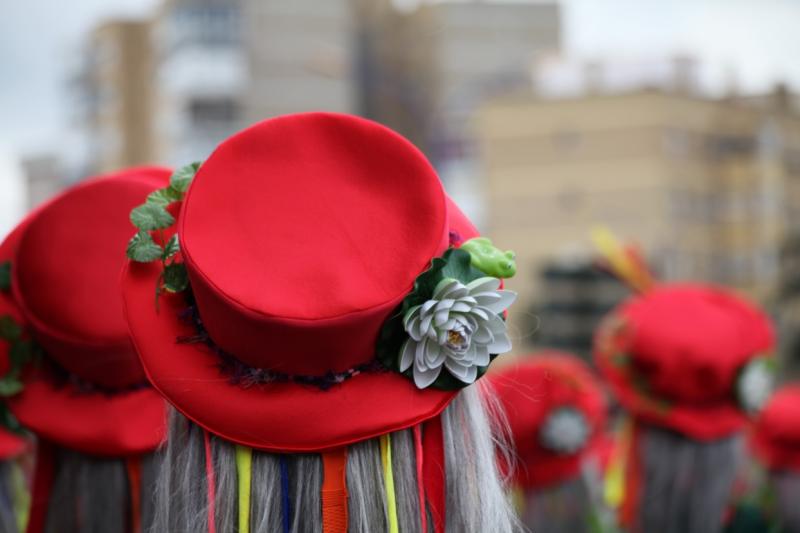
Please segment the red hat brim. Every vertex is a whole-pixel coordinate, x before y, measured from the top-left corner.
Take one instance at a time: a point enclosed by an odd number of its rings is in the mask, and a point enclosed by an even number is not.
[[[419,390],[408,377],[391,371],[359,374],[327,390],[288,382],[272,383],[246,387],[232,384],[229,377],[221,373],[219,357],[204,345],[177,343],[178,337],[196,335],[195,327],[178,318],[188,305],[182,294],[164,294],[160,299],[158,312],[155,307],[154,290],[160,269],[156,264],[129,264],[123,275],[122,288],[130,334],[147,375],[153,386],[183,415],[210,432],[235,443],[270,452],[310,452],[336,448],[413,426],[440,414],[458,392],[432,389]],[[448,214],[451,230],[457,231],[464,240],[477,236],[478,232],[454,204],[448,198]]]
[[[21,393],[6,400],[11,411],[21,424],[38,435],[58,445],[88,454],[108,456],[126,456],[154,451],[158,447],[166,433],[166,408],[163,400],[152,388],[126,393],[108,394],[77,391],[69,384],[57,384],[37,370],[30,370],[24,377],[25,387]],[[26,217],[0,245],[0,261],[13,260],[14,251],[27,223],[38,213],[38,209]],[[10,294],[0,292],[0,316],[9,314],[17,320],[22,320],[21,312]],[[0,457],[4,457],[3,451],[4,445],[0,438]]]
[[[690,405],[678,403],[664,404],[646,395],[636,388],[634,381],[627,374],[627,369],[613,362],[613,354],[597,354],[595,359],[598,367],[619,403],[639,420],[660,427],[666,428],[700,441],[710,441],[723,438],[742,430],[747,420],[745,415],[731,402],[706,405]]]

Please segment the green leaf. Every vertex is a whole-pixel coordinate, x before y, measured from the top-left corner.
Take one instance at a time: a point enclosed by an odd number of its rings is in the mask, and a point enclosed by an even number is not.
[[[195,162],[179,168],[174,172],[170,178],[170,187],[180,193],[185,193],[199,168],[201,163],[199,162]]]
[[[0,338],[4,339],[7,341],[15,341],[20,338],[22,332],[21,328],[10,315],[4,315],[0,317]]]
[[[7,397],[17,394],[23,390],[23,384],[18,380],[16,376],[7,375],[0,380],[0,396]]]
[[[162,206],[146,203],[130,211],[130,220],[134,226],[141,230],[149,231],[167,228],[172,225],[175,221],[172,215]]]
[[[0,263],[0,290],[6,291],[10,289],[11,285],[11,261],[5,261]]]
[[[165,267],[163,279],[164,283],[164,289],[170,292],[180,292],[186,289],[189,283],[188,276],[185,267],[182,263],[173,263]]]
[[[155,243],[149,233],[145,231],[139,231],[129,242],[126,251],[127,257],[138,262],[150,262],[159,259],[163,252],[162,247]]]
[[[178,234],[173,234],[171,238],[168,241],[165,247],[163,252],[162,259],[166,260],[178,253],[180,249],[178,238]]]
[[[12,344],[9,351],[9,357],[13,367],[19,367],[31,360],[33,355],[33,343],[29,340],[18,340]]]
[[[169,186],[155,191],[149,194],[145,203],[163,207],[165,207],[174,202],[180,201],[184,198],[182,193]]]

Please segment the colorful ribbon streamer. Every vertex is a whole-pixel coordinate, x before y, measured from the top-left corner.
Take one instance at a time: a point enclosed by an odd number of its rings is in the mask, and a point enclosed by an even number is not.
[[[322,507],[323,533],[348,533],[348,497],[346,485],[346,463],[347,459],[346,448],[341,448],[322,453],[323,469],[323,483],[321,493]]]
[[[380,437],[380,448],[384,477],[387,510],[388,514],[388,533],[399,533],[395,488],[392,465],[391,446],[391,438],[389,434],[385,434]]]
[[[252,449],[248,447],[236,445],[236,459],[238,483],[238,522],[239,524],[238,533],[249,533],[250,519],[251,484],[252,478]]]
[[[416,472],[418,497],[420,512],[420,516],[421,532],[427,533],[427,516],[425,492],[424,481],[424,458],[422,442],[422,429],[420,424],[413,427],[413,432],[415,448]]]
[[[279,463],[281,479],[282,495],[282,504],[283,526],[284,533],[290,533],[291,527],[292,514],[289,490],[289,478],[287,461],[285,456],[282,454],[279,458]]]
[[[126,467],[129,485],[130,501],[131,533],[141,533],[141,462],[139,456],[133,456],[126,459]]]
[[[430,509],[434,533],[444,533],[446,529],[446,480],[443,435],[441,417],[437,416],[424,423],[423,440],[423,445],[426,453],[426,457],[423,465],[425,492]]]
[[[207,518],[208,524],[208,533],[216,533],[215,514],[215,504],[216,500],[215,493],[215,473],[213,461],[213,457],[210,439],[210,435],[207,430],[203,430],[205,458],[207,493],[207,500],[208,514]]]

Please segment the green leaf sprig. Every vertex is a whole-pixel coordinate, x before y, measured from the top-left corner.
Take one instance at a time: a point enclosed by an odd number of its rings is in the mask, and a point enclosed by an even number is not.
[[[9,346],[9,358],[10,370],[0,378],[0,397],[7,397],[15,395],[22,391],[23,385],[21,378],[22,371],[26,364],[32,361],[38,353],[38,349],[31,339],[25,337],[23,328],[17,323],[11,315],[1,315],[0,320],[0,340],[5,341]],[[0,262],[0,291],[9,292],[11,285],[11,261]],[[0,417],[0,425],[5,425]]]
[[[129,241],[126,251],[127,257],[136,262],[146,263],[160,261],[162,266],[162,271],[156,282],[156,306],[161,292],[180,292],[188,288],[188,277],[183,263],[177,261],[177,255],[180,250],[177,232],[167,240],[163,231],[175,224],[175,219],[166,208],[172,203],[182,201],[190,184],[200,167],[199,161],[178,169],[171,175],[169,186],[155,191],[148,195],[145,203],[133,209],[130,214],[131,223],[139,230]],[[153,237],[154,231],[158,236],[158,242]]]

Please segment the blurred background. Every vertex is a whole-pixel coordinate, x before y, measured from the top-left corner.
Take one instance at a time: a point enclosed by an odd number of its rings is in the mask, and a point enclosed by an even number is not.
[[[800,0],[564,0],[560,1],[264,0],[28,0],[4,3],[0,31],[0,236],[10,230],[26,211],[69,184],[93,174],[144,163],[182,164],[206,158],[220,140],[257,120],[289,112],[326,110],[359,114],[383,123],[407,136],[431,159],[449,192],[498,246],[517,251],[519,275],[510,283],[522,295],[513,322],[519,352],[535,346],[561,348],[588,355],[592,330],[603,313],[627,294],[625,289],[593,266],[589,229],[604,224],[624,239],[638,243],[661,279],[703,279],[731,286],[769,306],[780,327],[782,356],[791,369],[800,363],[800,101],[793,89],[800,88]]]

